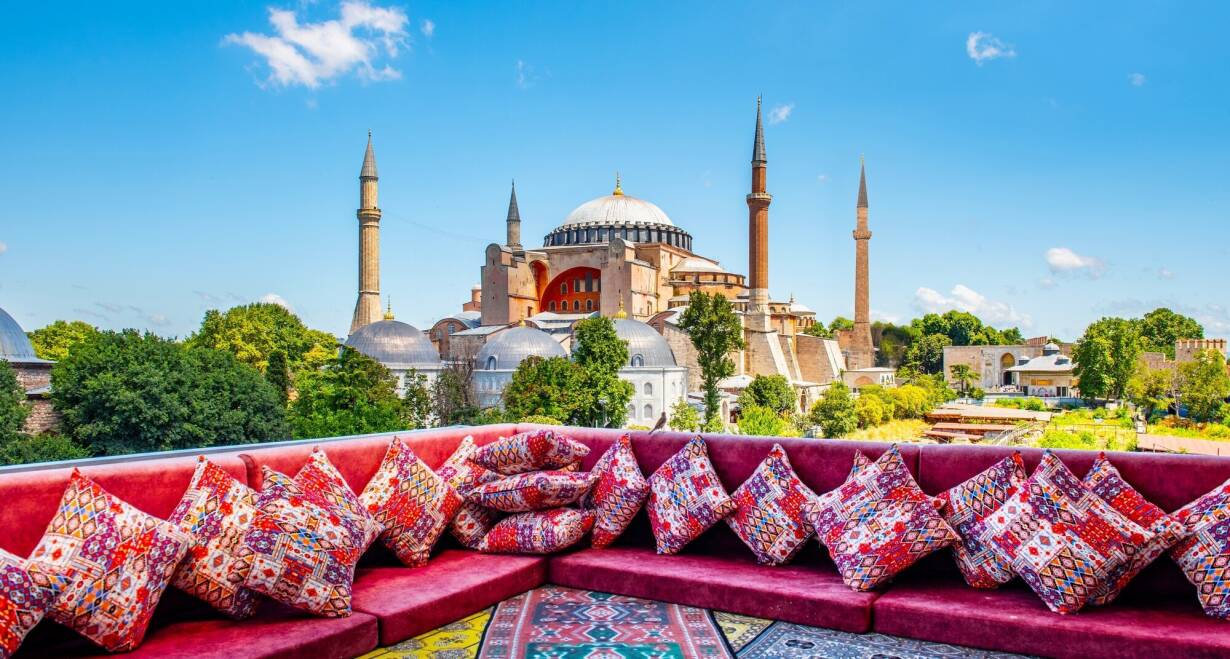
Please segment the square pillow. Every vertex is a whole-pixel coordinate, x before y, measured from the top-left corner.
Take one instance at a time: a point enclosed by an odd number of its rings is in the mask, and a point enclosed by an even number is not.
[[[752,474],[731,496],[737,508],[725,521],[741,540],[750,548],[761,565],[781,565],[790,560],[804,544],[813,531],[804,518],[804,512],[817,495],[796,476],[784,448],[775,443],[769,453]]]
[[[304,485],[298,478],[292,479],[265,466],[263,470],[264,489],[256,496],[256,513],[253,524],[245,535],[244,542],[250,553],[248,557],[249,567],[245,586],[295,608],[326,617],[343,617],[350,615],[354,570],[359,558],[382,529],[364,509],[357,515],[345,506],[332,504],[330,500],[340,496],[336,482],[319,489]],[[304,482],[314,482],[327,475],[310,461],[303,470],[310,470]]]
[[[540,429],[502,438],[478,449],[471,459],[477,464],[505,475],[513,475],[532,471],[561,469],[584,458],[590,450],[587,446],[551,429]]]
[[[246,550],[243,538],[255,515],[255,492],[222,469],[201,456],[189,486],[167,521],[193,538],[186,556],[175,572],[172,585],[207,603],[227,616],[238,619],[249,617],[254,613],[257,601],[256,594],[242,586],[247,571]]]
[[[967,480],[939,495],[941,514],[953,529],[961,536],[962,540],[951,547],[955,561],[966,582],[974,588],[993,589],[1015,578],[1009,559],[969,532],[973,526],[995,511],[1024,485],[1026,478],[1025,467],[1019,451]]]
[[[66,580],[61,576],[47,573],[35,566],[28,566],[26,561],[0,548],[0,659],[7,659],[15,653],[27,634],[37,625],[54,603]]]
[[[440,468],[437,473],[464,498],[469,496],[476,486],[500,479],[501,474],[475,464],[471,460],[477,448],[471,436],[466,436],[452,455]],[[500,513],[467,500],[462,505],[459,511],[450,524],[450,533],[463,545],[472,549],[476,548],[486,534],[501,517]]]
[[[112,652],[132,650],[141,643],[157,604],[191,543],[191,538],[171,524],[147,514],[108,493],[97,484],[74,469],[56,513],[30,558],[30,564],[47,573],[67,577],[67,582],[48,614],[53,620],[72,629]]]
[[[444,479],[436,474],[399,438],[395,438],[391,443],[376,474],[364,489],[359,499],[384,530],[380,536],[381,541],[394,552],[401,562],[410,567],[418,567],[426,564],[433,546],[460,509],[463,499]]]
[[[1230,479],[1171,515],[1185,525],[1187,536],[1171,549],[1170,553],[1191,583],[1196,587],[1199,600],[1205,613],[1213,618],[1230,619]]]
[[[506,512],[520,512],[551,509],[577,502],[593,486],[597,473],[587,472],[540,471],[510,476],[476,487],[470,494],[470,500],[484,507]]]
[[[734,511],[737,506],[726,492],[711,463],[704,440],[698,436],[691,440],[677,453],[661,465],[648,480],[650,488],[647,509],[658,554],[675,554],[708,529]]]
[[[1067,468],[1054,453],[1048,450],[1027,482],[997,510],[973,526],[968,532],[994,548],[1039,596],[1047,607],[1058,613],[1072,613],[1082,608],[1107,581],[1115,576],[1120,565],[1134,557],[1140,548],[1152,539],[1153,534],[1125,517],[1087,488]]]
[[[624,532],[642,506],[649,495],[649,484],[640,470],[628,435],[624,435],[615,442],[599,459],[592,469],[598,476],[594,485],[582,499],[582,507],[594,511],[595,519],[591,540],[593,548],[607,547]]]
[[[517,513],[504,518],[491,529],[478,545],[478,551],[489,553],[545,554],[562,550],[577,543],[593,527],[594,517],[593,511],[584,511],[571,508],[558,508],[552,510]]]
[[[855,467],[847,481],[836,489],[817,497],[805,515],[820,540],[827,549],[846,585],[857,591],[867,591],[885,583],[926,555],[961,540],[939,513],[933,500],[919,488],[895,445],[873,462],[864,465],[856,456]]]
[[[1118,471],[1101,453],[1082,482],[1086,487],[1120,513],[1136,524],[1154,534],[1153,538],[1144,544],[1132,558],[1121,565],[1116,572],[1111,574],[1089,600],[1089,604],[1102,605],[1113,601],[1127,584],[1149,564],[1186,535],[1186,526],[1149,501],[1124,480]]]

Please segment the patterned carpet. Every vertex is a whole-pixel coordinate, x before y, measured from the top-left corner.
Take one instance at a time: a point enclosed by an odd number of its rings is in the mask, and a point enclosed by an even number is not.
[[[802,658],[813,659],[1019,659],[1019,656],[874,634],[856,634],[608,594],[546,586],[507,600],[493,607],[394,646],[375,650],[362,659],[572,659],[591,656],[612,659],[731,657],[754,659]]]

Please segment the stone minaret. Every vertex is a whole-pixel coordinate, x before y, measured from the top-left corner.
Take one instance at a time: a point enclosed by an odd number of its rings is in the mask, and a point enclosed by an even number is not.
[[[772,197],[766,190],[766,158],[761,111],[761,100],[758,96],[754,147],[752,162],[752,180],[751,191],[746,198],[749,209],[749,271],[750,282],[748,318],[750,328],[765,331],[770,329],[768,277],[768,210]]]
[[[378,205],[378,177],[370,130],[360,177],[360,206],[356,213],[359,223],[359,284],[358,296],[350,330],[350,334],[366,325],[380,320],[382,312],[379,297],[379,225],[382,213]]]
[[[851,339],[847,366],[851,369],[868,368],[874,366],[874,347],[872,341],[869,302],[869,261],[868,244],[872,234],[868,227],[868,204],[864,162],[860,159],[860,181],[856,209],[856,228],[853,232],[856,248],[855,294],[854,325]]]
[[[522,251],[523,248],[520,241],[521,231],[521,222],[515,190],[515,181],[513,181],[506,221],[506,244],[514,251]]]

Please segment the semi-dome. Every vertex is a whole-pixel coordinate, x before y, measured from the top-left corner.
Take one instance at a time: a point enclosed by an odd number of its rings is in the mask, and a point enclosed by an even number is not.
[[[423,332],[404,322],[389,319],[367,324],[352,333],[347,339],[345,345],[379,362],[388,368],[426,370],[441,368],[441,360],[435,347]]]
[[[605,244],[617,237],[635,243],[664,243],[691,251],[692,236],[687,232],[677,227],[663,210],[651,202],[624,194],[617,181],[616,188],[612,194],[592,199],[580,205],[567,215],[562,224],[545,237],[544,243],[545,247],[576,245]]]
[[[22,328],[4,309],[0,308],[0,359],[13,363],[42,363],[46,361],[38,358],[31,342]]]
[[[489,339],[476,356],[476,368],[483,370],[515,370],[524,359],[531,356],[537,356],[545,358],[558,357],[567,357],[567,353],[561,345],[546,332],[530,327],[520,326],[498,332]]]
[[[697,256],[692,256],[683,259],[671,269],[671,273],[691,273],[695,272],[714,273],[725,273],[726,271],[716,262]]]
[[[629,367],[673,367],[677,365],[673,352],[665,338],[649,325],[639,321],[627,319],[614,319],[616,335],[628,343]]]

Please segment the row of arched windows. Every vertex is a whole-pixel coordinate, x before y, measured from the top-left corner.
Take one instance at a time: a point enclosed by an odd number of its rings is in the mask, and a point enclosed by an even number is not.
[[[544,246],[578,245],[608,242],[612,238],[619,237],[633,242],[652,243],[665,243],[691,251],[692,237],[679,229],[671,228],[645,227],[607,227],[561,229],[551,233],[544,239]]]
[[[569,311],[567,300],[560,302],[557,308],[557,304],[554,300],[548,303],[548,310],[552,312],[560,311],[565,312]],[[595,310],[594,300],[590,299],[585,301],[584,308],[586,312],[591,312]],[[580,300],[573,300],[571,310],[578,313],[582,307]]]

